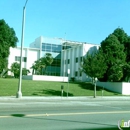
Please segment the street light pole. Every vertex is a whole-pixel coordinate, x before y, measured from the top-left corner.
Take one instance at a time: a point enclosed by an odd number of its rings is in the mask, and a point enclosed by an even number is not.
[[[24,37],[24,33],[25,19],[25,13],[26,5],[28,1],[29,0],[26,0],[25,6],[23,8],[23,13],[22,26],[22,30],[21,43],[21,49],[20,58],[21,56],[20,61],[20,74],[19,78],[18,91],[16,95],[16,98],[22,98],[21,86],[22,80],[22,58],[23,60],[22,55],[23,49]]]

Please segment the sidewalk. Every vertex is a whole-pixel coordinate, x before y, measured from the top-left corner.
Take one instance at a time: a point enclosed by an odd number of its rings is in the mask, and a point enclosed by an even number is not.
[[[35,100],[50,101],[66,100],[79,101],[83,101],[81,100],[85,101],[90,100],[88,101],[92,100],[90,101],[97,101],[95,100],[99,101],[101,100],[104,101],[102,100],[107,101],[112,101],[110,100],[115,101],[122,101],[126,100],[130,101],[130,96],[98,96],[95,98],[92,96],[79,96],[69,97],[53,96],[24,96],[21,98],[17,98],[14,96],[0,96],[0,101],[9,100],[16,100],[14,101],[19,100],[32,100],[30,101]]]

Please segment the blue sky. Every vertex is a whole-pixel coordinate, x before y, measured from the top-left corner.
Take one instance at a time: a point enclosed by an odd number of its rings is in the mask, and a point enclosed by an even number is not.
[[[119,27],[123,28],[125,32],[130,36],[130,0],[28,0],[28,2],[26,8],[26,16],[25,29],[24,46],[27,46],[26,47],[38,37],[40,36],[51,37],[65,38],[68,40],[84,42],[99,44],[103,40],[118,27]],[[19,47],[21,43],[22,21],[23,7],[26,1],[27,0],[0,0],[0,19],[4,19],[8,25],[14,29],[19,40],[18,45]]]

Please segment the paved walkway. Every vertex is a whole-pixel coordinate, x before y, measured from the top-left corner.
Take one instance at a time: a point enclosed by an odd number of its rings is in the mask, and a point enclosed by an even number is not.
[[[62,100],[76,100],[74,101],[78,100],[76,101],[81,100],[87,100],[85,101],[90,100],[98,100],[96,101],[102,100],[106,101],[109,100],[113,100],[117,101],[115,100],[119,101],[124,100],[129,100],[130,102],[130,96],[98,96],[95,98],[92,96],[81,96],[67,97],[53,96],[24,96],[21,98],[17,98],[14,96],[0,96],[0,101],[5,100],[45,100],[49,101]]]

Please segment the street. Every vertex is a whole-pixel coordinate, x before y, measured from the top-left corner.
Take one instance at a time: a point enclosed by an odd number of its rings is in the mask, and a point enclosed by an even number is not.
[[[70,100],[58,100],[52,101],[46,100],[48,101],[40,100],[21,100],[17,99],[19,100],[3,100],[5,101],[0,100],[0,130],[113,130],[118,130],[118,121],[122,122],[122,120],[126,121],[130,120],[130,106],[129,101],[107,101],[83,100],[76,101]]]

